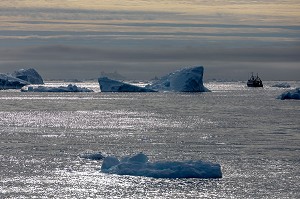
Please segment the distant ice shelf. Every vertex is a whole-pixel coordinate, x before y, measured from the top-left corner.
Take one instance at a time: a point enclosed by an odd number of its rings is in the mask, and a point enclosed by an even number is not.
[[[122,175],[143,176],[147,177],[160,178],[222,178],[221,166],[218,164],[206,162],[200,160],[194,161],[187,161],[181,162],[175,161],[153,162],[149,162],[149,158],[143,153],[140,153],[130,157],[124,157],[120,159],[113,156],[109,156],[105,158],[101,167],[101,171],[104,173]]]

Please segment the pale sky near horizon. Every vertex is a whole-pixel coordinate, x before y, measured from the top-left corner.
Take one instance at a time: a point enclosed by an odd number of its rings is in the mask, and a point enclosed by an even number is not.
[[[230,0],[226,1],[216,0],[126,0],[121,1],[111,0],[0,0],[0,73],[5,73],[21,68],[33,67],[46,79],[88,79],[97,77],[103,72],[118,72],[129,79],[148,79],[168,73],[182,67],[201,65],[205,67],[205,79],[244,80],[248,78],[250,72],[259,73],[262,78],[268,80],[300,80],[300,0]]]

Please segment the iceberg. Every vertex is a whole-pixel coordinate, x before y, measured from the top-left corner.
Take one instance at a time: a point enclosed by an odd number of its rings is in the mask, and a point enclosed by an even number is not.
[[[129,84],[119,81],[110,79],[106,77],[101,77],[97,79],[99,83],[101,92],[151,92],[164,91],[187,92],[206,92],[210,91],[203,85],[203,73],[204,69],[203,66],[195,66],[197,67],[186,68],[176,71],[160,78],[156,80],[150,85],[144,86],[146,87],[141,87]]]
[[[203,66],[198,66],[194,67],[186,68],[181,69],[162,77],[157,80],[151,85],[147,87],[154,90],[162,91],[166,91],[185,92],[206,92],[210,91],[203,85],[203,74],[204,70]]]
[[[107,77],[99,77],[98,80],[100,87],[101,92],[157,92],[151,89],[137,86],[126,83],[119,81],[110,79]]]
[[[90,151],[92,152],[86,152],[82,154],[79,155],[80,158],[88,159],[93,160],[101,160],[105,158],[105,156],[100,152],[94,152]]]
[[[181,162],[175,161],[153,162],[149,162],[149,158],[143,153],[139,153],[131,157],[124,157],[119,160],[119,159],[113,156],[109,156],[104,159],[100,170],[104,173],[122,175],[143,176],[147,177],[160,178],[222,178],[221,166],[218,164],[206,162],[200,160],[196,161],[187,161]]]
[[[295,99],[299,100],[300,98],[300,87],[298,87],[298,88],[287,91],[283,93],[279,96],[277,98],[282,100],[289,99]]]
[[[19,89],[26,85],[29,85],[30,83],[21,79],[13,77],[13,76],[1,73],[0,74],[0,90],[9,89]]]
[[[10,75],[12,76],[25,81],[29,82],[31,84],[44,84],[42,77],[39,74],[35,69],[31,68],[27,69],[21,69],[14,72]]]
[[[21,91],[24,92],[94,92],[93,90],[86,88],[82,87],[82,88],[75,85],[69,84],[67,87],[63,86],[55,87],[51,87],[41,86],[35,87],[29,86],[28,89],[26,89],[22,88]]]
[[[288,82],[282,82],[284,83],[279,83],[272,85],[272,87],[285,88],[290,88],[291,87],[290,84],[286,83]]]

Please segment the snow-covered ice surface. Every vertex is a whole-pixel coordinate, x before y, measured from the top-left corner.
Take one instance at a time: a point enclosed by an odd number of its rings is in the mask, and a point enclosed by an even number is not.
[[[176,161],[166,161],[150,162],[148,157],[144,153],[139,153],[132,156],[126,156],[119,159],[117,157],[111,156],[106,157],[103,162],[101,167],[101,171],[105,173],[122,175],[141,176],[157,178],[222,178],[221,166],[219,164],[201,161],[202,160],[192,161],[186,161],[182,162]]]
[[[264,88],[247,88],[245,82],[212,82],[204,84],[213,92],[197,93],[175,93],[171,92],[139,93],[101,93],[97,82],[79,83],[75,85],[94,89],[94,93],[51,93],[17,92],[13,90],[0,91],[1,108],[0,117],[0,198],[181,198],[278,198],[299,198],[300,176],[300,139],[299,128],[300,108],[298,100],[280,100],[276,99],[285,89],[272,87],[275,82],[264,81]],[[104,174],[100,170],[103,160],[90,160],[78,156],[88,151],[101,152],[106,154],[121,157],[142,152],[148,156],[151,161],[176,161],[181,162],[201,160],[219,163],[222,167],[222,179],[170,179],[135,176]],[[46,86],[65,86],[69,83],[46,82]],[[287,82],[292,86],[288,90],[300,87],[300,82]]]

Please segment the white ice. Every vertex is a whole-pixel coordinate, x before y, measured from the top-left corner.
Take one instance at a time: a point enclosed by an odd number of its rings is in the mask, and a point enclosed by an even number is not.
[[[149,158],[143,153],[139,153],[131,157],[126,157],[119,159],[113,156],[109,156],[104,159],[101,169],[102,172],[112,174],[124,175],[141,176],[159,178],[222,178],[221,165],[215,163],[205,162],[200,160],[194,161],[187,161],[181,162],[175,161],[153,162],[149,162]]]

